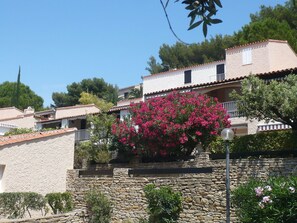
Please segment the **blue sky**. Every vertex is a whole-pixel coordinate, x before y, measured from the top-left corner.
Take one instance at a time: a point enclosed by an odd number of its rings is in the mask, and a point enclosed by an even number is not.
[[[81,81],[82,79],[95,77],[102,78],[108,83],[116,85],[120,88],[137,84],[141,82],[141,76],[149,74],[145,69],[150,56],[158,57],[158,50],[163,43],[171,45],[177,41],[170,31],[159,0],[122,0],[114,1],[92,0],[0,0],[0,83],[7,81],[17,81],[18,65],[22,66],[21,81],[28,86],[45,100],[45,107],[51,103],[51,96],[53,92],[65,92],[68,84]],[[269,5],[284,4],[285,0],[221,0],[223,7],[219,12],[217,17],[223,20],[223,23],[210,28],[208,38],[217,34],[231,34],[249,22],[249,14],[259,11],[260,5]],[[187,31],[189,21],[183,5],[172,0],[168,8],[168,13],[175,31],[186,43],[197,43],[204,40],[201,28],[191,31]]]

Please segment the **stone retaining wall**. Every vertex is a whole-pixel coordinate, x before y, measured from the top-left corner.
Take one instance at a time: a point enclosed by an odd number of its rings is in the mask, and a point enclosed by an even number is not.
[[[128,219],[135,223],[140,217],[147,217],[146,209],[147,205],[143,190],[144,186],[150,183],[154,183],[158,186],[165,185],[170,185],[177,191],[181,192],[183,196],[183,211],[180,216],[179,223],[212,223],[225,222],[225,160],[210,161],[204,153],[203,159],[199,158],[191,162],[174,163],[136,164],[130,166],[130,168],[183,167],[213,167],[213,173],[193,174],[178,174],[163,176],[128,176],[129,166],[121,167],[117,165],[113,171],[113,177],[79,177],[78,170],[72,170],[68,172],[68,181],[67,190],[74,194],[75,202],[77,208],[85,209],[84,195],[87,191],[93,188],[97,188],[108,196],[113,204],[113,209],[112,222],[117,223],[126,222]],[[231,189],[244,182],[251,177],[255,177],[264,179],[270,176],[285,175],[297,173],[297,158],[275,158],[273,159],[253,159],[231,160],[230,169]],[[232,210],[231,215],[232,223],[236,221],[234,210]]]

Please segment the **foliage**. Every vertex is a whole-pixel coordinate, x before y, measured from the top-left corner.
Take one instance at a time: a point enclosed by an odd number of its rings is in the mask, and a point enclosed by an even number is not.
[[[234,138],[232,142],[230,142],[230,152],[243,152],[266,151],[270,151],[287,150],[297,148],[297,139],[295,135],[290,131],[274,131],[270,132],[261,132],[256,134],[237,137]],[[214,154],[225,153],[225,149],[224,142],[221,137],[217,137],[217,139],[212,141],[209,145],[208,148],[209,151]]]
[[[34,130],[29,128],[14,128],[16,129],[12,129],[4,134],[4,136],[9,136],[23,134],[30,133],[34,132]]]
[[[79,104],[79,100],[82,92],[87,92],[97,96],[98,98],[103,99],[108,102],[115,103],[116,103],[117,99],[117,87],[107,83],[101,78],[95,78],[91,79],[84,79],[80,82],[77,83],[75,82],[67,86],[67,93],[61,93],[55,92],[52,94],[52,98],[54,102],[56,107],[69,106]]]
[[[214,61],[223,60],[225,59],[225,49],[237,45],[234,37],[226,35],[227,36],[217,35],[216,36],[204,41],[205,42],[186,45],[178,42],[170,47],[168,44],[163,44],[160,48],[159,52],[159,56],[162,62],[161,64],[157,63],[155,58],[151,57],[148,63],[149,67],[145,68],[152,74],[170,70],[171,69],[187,67],[194,65],[201,64]]]
[[[294,74],[286,76],[282,81],[277,80],[273,80],[268,83],[252,75],[250,75],[247,79],[243,80],[240,94],[233,92],[232,97],[238,101],[238,111],[242,114],[248,118],[255,118],[259,120],[273,120],[278,121],[291,126],[294,131],[297,131],[297,76]]]
[[[100,98],[97,96],[90,93],[84,92],[83,91],[80,95],[79,102],[82,104],[94,104],[103,112],[108,112],[109,110],[109,109],[113,107],[113,103],[105,101],[104,99]]]
[[[221,104],[217,103],[216,99],[210,98],[205,95],[199,95],[193,92],[189,93],[184,93],[172,92],[166,96],[153,98],[138,104],[132,104],[130,111],[132,117],[131,120],[120,121],[112,126],[113,133],[119,140],[123,144],[130,147],[134,153],[146,156],[179,156],[190,155],[199,142],[205,145],[217,134],[219,129],[229,124],[227,115]]]
[[[129,93],[128,98],[130,99],[137,98],[141,98],[143,95],[143,88],[141,84],[140,88],[133,88]]]
[[[112,205],[108,198],[98,190],[91,190],[90,192],[89,190],[85,197],[85,200],[87,204],[88,211],[90,215],[91,219],[91,223],[109,223],[111,219],[112,207]]]
[[[68,212],[73,210],[73,202],[71,193],[67,192],[63,192],[65,193],[50,193],[45,196],[47,202],[51,208],[54,214],[56,214]]]
[[[145,195],[148,201],[149,221],[151,223],[173,223],[178,221],[179,215],[182,210],[182,196],[180,192],[174,192],[171,187],[167,186],[162,186],[159,188],[155,188],[157,187],[153,184],[148,184],[150,185],[146,185],[144,189]]]
[[[14,104],[17,103],[13,99],[13,98],[15,94],[15,89],[18,83],[14,82],[3,82],[0,86],[0,107],[9,107],[14,106],[18,108],[19,109],[25,109],[30,106],[32,107],[36,110],[41,110],[43,106],[43,99],[32,91],[29,86],[22,84],[24,83],[19,83],[19,94],[18,104]]]
[[[10,193],[0,193],[0,214],[8,217],[9,218],[21,218],[25,215],[26,210],[31,218],[31,214],[30,211],[34,210],[37,211],[42,211],[45,207],[45,201],[42,195],[32,192],[14,192]]]
[[[189,18],[191,18],[190,23],[189,30],[193,29],[202,24],[203,24],[203,33],[206,38],[207,34],[207,26],[211,26],[213,24],[217,24],[223,22],[219,19],[214,19],[213,16],[215,16],[217,12],[217,7],[223,8],[221,3],[220,0],[183,0],[182,3],[186,5],[186,9],[190,11],[188,15]],[[196,18],[198,18],[198,21],[196,21]]]
[[[235,206],[237,211],[237,215],[242,223],[292,223],[296,222],[297,216],[297,176],[286,177],[270,178],[266,181],[255,180],[251,180],[235,189],[232,194],[232,202]]]

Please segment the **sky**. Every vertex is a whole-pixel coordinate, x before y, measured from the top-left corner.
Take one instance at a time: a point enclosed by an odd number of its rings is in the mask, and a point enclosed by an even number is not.
[[[66,92],[66,86],[74,82],[78,82],[87,78],[103,78],[106,82],[122,88],[142,83],[141,77],[150,74],[146,70],[148,60],[152,56],[159,60],[158,53],[162,44],[174,45],[177,41],[170,30],[159,0],[117,0],[113,1],[93,0],[0,0],[0,83],[7,81],[16,81],[19,67],[21,65],[21,82],[27,85],[38,95],[44,99],[44,106],[48,106],[52,103],[51,96],[53,92]],[[207,38],[217,35],[232,34],[250,21],[250,14],[259,11],[261,5],[272,6],[279,4],[284,4],[287,0],[221,0],[223,7],[217,14],[217,18],[223,19],[223,23],[210,27]],[[200,27],[191,31],[187,31],[189,23],[188,14],[181,2],[171,1],[168,7],[168,14],[174,30],[181,39],[188,43],[198,43],[205,40]]]

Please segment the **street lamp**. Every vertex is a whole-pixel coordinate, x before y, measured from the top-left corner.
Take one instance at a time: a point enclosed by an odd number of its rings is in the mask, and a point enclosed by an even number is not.
[[[221,135],[222,139],[225,141],[226,147],[226,223],[230,223],[230,178],[229,173],[230,175],[229,158],[229,142],[233,140],[234,136],[234,132],[230,128],[226,128],[222,130]]]

